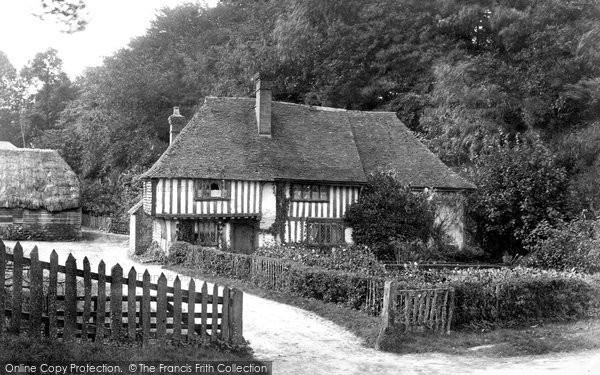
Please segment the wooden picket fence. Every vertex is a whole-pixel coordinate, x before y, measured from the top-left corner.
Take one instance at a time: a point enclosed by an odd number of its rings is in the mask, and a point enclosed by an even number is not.
[[[380,338],[387,328],[391,328],[398,329],[403,332],[428,331],[450,334],[451,323],[454,307],[454,298],[455,292],[453,287],[443,288],[404,290],[399,290],[397,281],[388,281],[385,282],[383,298],[383,304],[381,313],[382,319],[382,326]]]
[[[372,277],[367,280],[367,291],[364,310],[369,314],[373,316],[376,316],[380,314],[382,306],[384,289],[385,279],[378,277]]]
[[[76,337],[86,340],[100,341],[106,338],[117,340],[140,341],[144,344],[154,342],[163,343],[168,339],[193,341],[199,339],[215,341],[219,339],[232,343],[242,342],[242,320],[243,292],[223,286],[220,297],[218,285],[214,284],[211,295],[205,282],[197,293],[194,279],[190,280],[187,290],[182,289],[180,278],[176,277],[172,286],[167,286],[167,278],[162,272],[156,284],[151,283],[148,269],[143,274],[142,280],[137,280],[137,271],[132,266],[127,278],[123,278],[123,270],[118,264],[113,267],[110,275],[106,275],[104,261],[99,262],[98,273],[91,272],[87,256],[83,261],[83,269],[77,269],[75,259],[70,253],[64,266],[59,264],[56,251],[52,252],[49,263],[40,261],[37,247],[33,248],[29,258],[23,256],[22,246],[17,242],[12,254],[7,252],[4,244],[0,239],[0,336],[6,331],[16,334],[26,330],[33,337],[45,336],[70,340]],[[24,289],[23,268],[29,266],[29,289]],[[59,295],[58,290],[59,274],[64,275],[64,295]],[[78,278],[83,280],[83,292],[78,287]],[[13,280],[9,289],[6,284],[6,280]],[[108,296],[106,284],[110,284]]]
[[[255,256],[253,255],[251,259],[251,269],[250,276],[253,281],[258,283],[261,286],[276,290],[283,290],[287,285],[289,278],[283,275],[289,271],[289,266],[283,260],[260,256]]]

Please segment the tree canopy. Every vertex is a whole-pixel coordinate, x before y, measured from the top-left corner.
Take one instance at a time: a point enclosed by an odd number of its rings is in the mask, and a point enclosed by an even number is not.
[[[598,0],[432,0],[286,0],[278,1],[222,1],[212,9],[191,3],[161,10],[146,33],[104,61],[102,66],[89,69],[73,83],[67,80],[52,50],[40,54],[19,75],[0,54],[0,125],[3,138],[22,144],[58,148],[81,178],[87,191],[86,202],[88,210],[117,213],[126,210],[138,191],[137,176],[150,166],[168,146],[167,116],[177,104],[189,118],[205,96],[248,96],[253,94],[251,78],[258,70],[274,76],[274,100],[365,110],[394,111],[442,160],[460,172],[487,173],[477,161],[488,145],[507,136],[542,145],[565,172],[567,201],[560,209],[564,215],[583,210],[598,210],[600,199],[598,183],[600,143],[600,5]],[[529,153],[523,148],[512,148],[511,153]]]

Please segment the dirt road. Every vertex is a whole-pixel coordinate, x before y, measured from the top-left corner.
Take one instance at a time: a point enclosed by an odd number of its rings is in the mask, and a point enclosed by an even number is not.
[[[244,298],[244,337],[249,340],[257,358],[274,361],[274,374],[330,374],[334,375],[363,374],[484,374],[488,375],[503,374],[567,374],[571,375],[586,374],[593,375],[600,374],[600,351],[520,357],[501,359],[470,356],[456,356],[437,354],[399,355],[379,352],[362,346],[357,336],[314,314],[294,307],[246,294]],[[60,263],[64,263],[69,252],[73,253],[80,268],[85,255],[89,258],[93,271],[102,258],[105,262],[108,270],[119,262],[126,274],[133,265],[140,275],[147,268],[155,281],[163,271],[171,284],[176,275],[173,271],[163,270],[160,266],[139,264],[127,258],[127,236],[86,233],[88,240],[79,242],[22,242],[26,255],[34,245],[38,246],[41,260],[48,260],[52,249],[58,250]],[[183,286],[189,281],[189,277],[181,276]],[[6,241],[7,246],[14,247],[14,242]]]

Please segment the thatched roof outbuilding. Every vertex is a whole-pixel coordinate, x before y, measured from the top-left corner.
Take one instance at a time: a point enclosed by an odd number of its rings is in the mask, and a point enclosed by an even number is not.
[[[60,211],[80,207],[80,185],[77,176],[55,150],[8,148],[0,148],[0,207],[7,208],[45,209],[49,211]]]

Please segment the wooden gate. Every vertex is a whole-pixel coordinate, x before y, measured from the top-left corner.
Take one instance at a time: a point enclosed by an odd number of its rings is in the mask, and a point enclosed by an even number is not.
[[[386,281],[384,288],[382,312],[382,327],[380,337],[388,327],[399,330],[403,332],[426,331],[440,332],[449,334],[450,330],[454,306],[454,288],[450,287],[444,288],[421,289],[407,290],[399,290],[398,285],[396,281]]]

